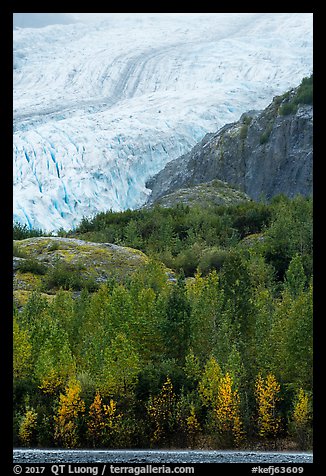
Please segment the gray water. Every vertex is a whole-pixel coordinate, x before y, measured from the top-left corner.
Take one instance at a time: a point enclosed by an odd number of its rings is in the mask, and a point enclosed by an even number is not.
[[[232,463],[310,463],[314,462],[312,453],[238,451],[210,451],[188,450],[171,451],[155,450],[67,450],[49,449],[45,450],[41,449],[14,449],[13,454],[13,463],[133,463]]]

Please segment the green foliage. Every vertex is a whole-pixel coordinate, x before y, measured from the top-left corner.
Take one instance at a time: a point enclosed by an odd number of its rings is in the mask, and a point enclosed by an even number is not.
[[[23,380],[27,377],[31,368],[32,347],[31,342],[30,335],[27,329],[22,328],[18,323],[16,317],[14,317],[13,324],[13,372],[14,378]]]
[[[295,97],[294,100],[296,104],[312,104],[313,102],[313,74],[309,77],[303,78],[303,79],[299,87]]]
[[[283,196],[274,197],[272,204],[273,212],[272,221],[268,229],[266,230],[264,242],[261,247],[266,261],[271,264],[275,269],[278,277],[281,281],[293,257],[298,253],[301,257],[303,266],[308,277],[312,276],[312,260],[313,238],[312,233],[313,229],[312,222],[313,218],[312,199],[298,196],[291,200]]]
[[[279,114],[284,116],[294,114],[296,113],[298,107],[296,103],[294,102],[287,102],[283,104],[282,104],[279,109]]]
[[[204,208],[197,206],[191,207],[180,205],[170,208],[156,208],[121,212],[122,213],[113,212],[101,213],[90,219],[85,218],[73,234],[81,238],[92,241],[112,242],[121,245],[135,247],[163,263],[178,273],[182,268],[186,276],[193,276],[200,264],[202,270],[206,272],[214,266],[214,257],[212,267],[209,263],[209,249],[225,249],[234,245],[246,235],[260,232],[269,224],[271,217],[271,208],[265,204],[252,202],[245,202],[240,204],[227,206],[212,206]]]
[[[273,128],[273,125],[271,124],[269,124],[261,135],[260,138],[260,144],[262,145],[268,142],[269,138]]]
[[[240,129],[240,138],[241,140],[245,140],[247,138],[248,130],[248,126],[247,124],[243,124]]]
[[[35,436],[37,424],[37,413],[32,409],[27,409],[26,412],[22,418],[19,429],[19,436],[21,443],[25,446],[31,446],[35,441]]]
[[[85,288],[90,291],[98,290],[98,286],[95,279],[82,274],[82,271],[85,271],[83,265],[72,265],[63,261],[58,261],[53,267],[49,269],[43,281],[43,286],[44,290],[48,290],[61,288],[65,290],[73,290],[77,291],[81,290]]]
[[[303,104],[313,104],[313,74],[309,77],[303,78],[302,82],[295,93],[291,96],[285,97],[284,95],[283,98],[287,101],[280,105],[279,112],[282,115],[286,115],[293,114],[298,110],[298,105]]]
[[[190,335],[190,304],[186,294],[186,289],[184,279],[181,275],[178,280],[177,284],[173,287],[167,299],[165,313],[165,318],[162,326],[165,344],[169,356],[176,358],[178,361],[183,363],[188,350]]]
[[[214,269],[218,271],[222,268],[228,253],[228,251],[217,247],[212,247],[203,251],[201,258],[199,262],[198,269],[201,274],[206,275]]]
[[[18,244],[14,242],[13,245],[13,256],[16,257],[23,258],[27,258],[27,253],[20,249],[20,248]]]
[[[30,258],[28,258],[21,262],[19,266],[19,270],[23,273],[27,273],[29,272],[38,275],[43,275],[46,273],[47,269],[45,265],[36,259]]]
[[[74,447],[85,444],[96,447],[201,447],[228,448],[246,445],[246,438],[254,438],[271,448],[280,432],[300,447],[311,448],[312,356],[312,200],[301,197],[290,199],[279,195],[269,203],[245,203],[229,207],[193,208],[181,206],[175,208],[102,213],[81,225],[89,240],[99,235],[105,240],[110,236],[117,243],[138,243],[152,258],[123,283],[112,279],[98,286],[88,285],[88,270],[82,265],[54,263],[41,278],[44,288],[51,296],[33,292],[21,309],[14,312],[14,430],[15,444]],[[162,257],[172,265],[170,270],[161,262]]]
[[[132,392],[136,386],[140,369],[140,362],[139,357],[131,342],[129,341],[125,334],[119,333],[109,346],[104,350],[104,359],[102,373],[102,393],[106,395],[114,394],[115,395],[122,395],[126,396]]]

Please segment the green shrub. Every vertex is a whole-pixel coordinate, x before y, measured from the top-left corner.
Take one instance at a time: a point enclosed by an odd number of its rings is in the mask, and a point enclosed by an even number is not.
[[[297,110],[297,104],[296,104],[293,102],[287,102],[280,106],[279,110],[279,114],[283,116],[288,115],[295,114]]]
[[[253,118],[251,116],[245,115],[242,119],[242,123],[248,126],[251,124]]]
[[[303,104],[313,104],[313,74],[309,77],[303,78],[303,79],[294,96],[290,97],[290,93],[287,96],[283,95],[283,99],[287,99],[287,101],[280,106],[279,111],[280,115],[288,115],[296,113],[297,109],[298,109],[298,105]]]
[[[98,289],[98,285],[95,280],[95,279],[82,275],[83,266],[79,265],[75,265],[73,266],[67,263],[59,261],[53,268],[49,270],[45,277],[43,286],[45,290],[50,290],[56,288],[61,288],[65,290],[72,290],[77,291],[81,290],[85,288],[89,291],[94,291]]]
[[[32,258],[28,258],[20,263],[19,269],[22,273],[26,273],[28,272],[39,275],[44,275],[46,272],[46,267],[44,264],[37,260]]]
[[[58,250],[60,246],[58,242],[57,241],[53,241],[48,247],[48,251],[54,251]]]
[[[267,127],[261,135],[260,138],[260,144],[262,145],[266,143],[269,139],[270,135],[272,131],[273,126],[272,125],[268,125]]]
[[[222,268],[223,264],[228,253],[227,251],[216,247],[211,248],[204,251],[199,264],[198,269],[202,275],[206,275],[214,269],[219,270]]]
[[[13,243],[13,255],[14,257],[27,258],[27,257],[26,253],[22,250],[20,248],[16,243]]]
[[[312,104],[313,102],[313,77],[311,74],[311,77],[304,78],[301,83],[299,87],[296,95],[294,99],[295,104]]]
[[[247,138],[248,130],[248,126],[247,124],[243,124],[241,127],[240,132],[240,138],[241,140],[245,140]]]

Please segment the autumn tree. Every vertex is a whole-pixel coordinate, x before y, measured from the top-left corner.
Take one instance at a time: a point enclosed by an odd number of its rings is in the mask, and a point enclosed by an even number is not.
[[[87,425],[88,431],[88,435],[94,447],[103,446],[109,446],[114,442],[114,438],[119,429],[119,424],[123,414],[117,413],[116,402],[112,399],[109,400],[108,404],[103,404],[99,391],[97,391],[94,400],[89,409],[89,415]]]
[[[173,389],[171,378],[168,376],[159,394],[155,396],[150,397],[147,407],[147,411],[154,430],[151,439],[151,443],[155,445],[160,442],[160,443],[168,441],[174,428],[174,424],[176,399]]]
[[[175,440],[177,445],[195,447],[196,441],[198,436],[202,430],[199,413],[200,409],[194,393],[186,393],[182,392],[176,403],[176,426],[175,433],[176,437]]]
[[[195,446],[196,438],[199,433],[201,429],[201,426],[198,420],[194,404],[191,404],[190,409],[190,413],[186,420],[186,428],[188,437],[190,441],[192,447],[194,447]]]
[[[71,380],[66,387],[65,394],[60,394],[58,408],[55,417],[55,431],[54,436],[55,440],[67,448],[73,448],[79,446],[80,437],[79,433],[80,427],[80,421],[85,411],[85,402],[80,398],[81,388],[80,383],[76,380]]]
[[[221,440],[228,445],[239,445],[244,436],[243,427],[240,414],[240,398],[238,390],[234,389],[233,379],[228,372],[223,376],[221,377],[218,388],[216,403],[214,410],[216,419],[217,427]]]
[[[277,413],[277,404],[280,400],[279,394],[280,392],[280,386],[276,379],[272,373],[268,373],[265,380],[260,373],[256,379],[255,390],[257,409],[257,423],[259,436],[266,438],[274,438],[278,433],[280,429],[280,418]]]
[[[311,423],[312,415],[311,408],[311,404],[307,391],[306,393],[301,387],[297,392],[295,396],[293,408],[290,419],[290,424],[291,432],[295,438],[298,444],[300,449],[304,450],[308,447],[311,442],[309,441],[311,437]]]
[[[34,441],[37,425],[37,415],[36,411],[32,408],[28,407],[26,411],[21,420],[19,431],[19,436],[21,443],[25,446],[31,446]]]

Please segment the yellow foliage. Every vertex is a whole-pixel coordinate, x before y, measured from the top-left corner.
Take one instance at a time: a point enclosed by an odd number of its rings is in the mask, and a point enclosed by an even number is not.
[[[173,386],[170,377],[167,377],[167,379],[163,386],[161,391],[159,395],[150,398],[149,405],[148,403],[147,410],[149,415],[154,424],[155,428],[154,433],[152,439],[152,443],[155,443],[161,439],[165,435],[168,430],[171,423],[173,412],[175,400],[175,395],[173,391]]]
[[[108,405],[103,405],[105,415],[107,420],[106,421],[107,426],[111,428],[115,426],[116,422],[122,417],[122,414],[116,414],[116,404],[113,399],[111,399]]]
[[[37,422],[37,413],[32,409],[28,409],[22,419],[19,429],[19,437],[21,441],[24,446],[28,446],[31,444],[33,435],[35,431]]]
[[[104,438],[109,436],[110,432],[117,430],[119,421],[122,417],[122,414],[117,414],[116,403],[111,399],[108,404],[109,405],[102,404],[102,399],[98,391],[95,396],[94,400],[90,407],[89,412],[89,419],[87,425],[89,434],[92,439],[94,444]]]
[[[218,389],[217,398],[217,403],[215,409],[215,413],[219,430],[223,433],[230,433],[237,444],[242,440],[243,436],[242,422],[240,416],[240,397],[237,390],[233,390],[233,381],[231,376],[228,372],[223,376],[221,377]]]
[[[97,391],[93,402],[90,406],[89,413],[89,420],[87,425],[88,427],[88,431],[91,437],[95,440],[97,436],[105,427],[105,423],[103,418],[102,401],[100,394]]]
[[[59,406],[57,415],[55,417],[55,439],[61,441],[64,447],[76,447],[78,444],[78,419],[85,411],[85,403],[80,397],[81,387],[79,381],[71,381],[66,388],[66,395],[60,394]]]
[[[280,399],[279,397],[280,387],[273,374],[269,373],[264,381],[260,373],[256,381],[255,392],[258,410],[258,431],[260,436],[265,437],[272,437],[276,435],[280,429],[280,419],[276,414],[276,405]]]
[[[298,444],[300,449],[306,449],[310,447],[312,434],[311,421],[312,416],[310,402],[308,394],[301,388],[300,388],[295,398],[294,405],[291,417],[291,424],[292,434]]]
[[[186,418],[187,431],[191,436],[197,433],[201,428],[196,416],[195,411],[194,405],[191,405],[190,410],[190,416]]]
[[[292,418],[294,423],[298,428],[306,426],[310,419],[309,400],[308,396],[301,387],[296,398],[296,400],[293,411]]]
[[[62,386],[64,382],[62,378],[54,368],[53,368],[49,370],[47,376],[43,377],[41,383],[38,388],[39,388],[46,394],[52,395],[56,392],[58,388]]]

